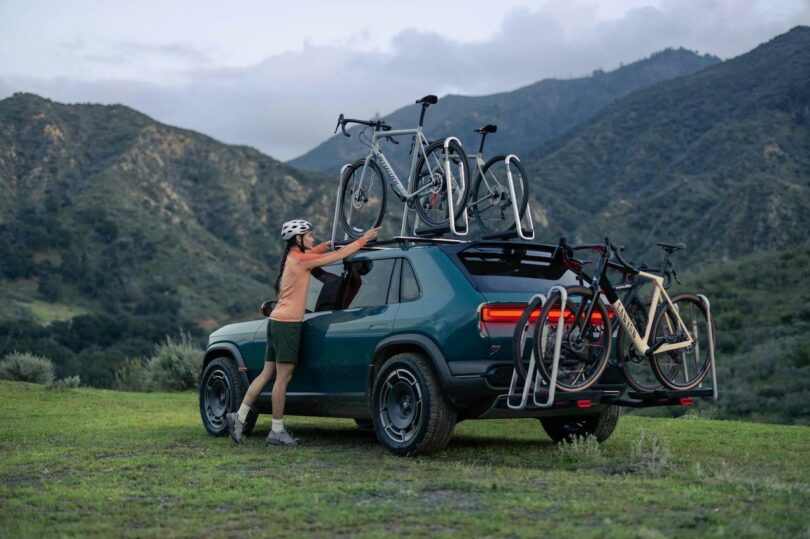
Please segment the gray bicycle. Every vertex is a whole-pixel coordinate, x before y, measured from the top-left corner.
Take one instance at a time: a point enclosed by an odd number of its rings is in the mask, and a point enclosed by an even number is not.
[[[451,138],[429,142],[423,132],[424,115],[428,107],[439,100],[435,95],[428,95],[415,102],[422,105],[418,128],[394,130],[382,121],[367,121],[345,118],[343,114],[339,116],[335,134],[339,128],[346,137],[352,136],[345,129],[348,124],[364,125],[373,131],[367,156],[352,163],[343,171],[339,199],[339,219],[347,235],[353,238],[360,237],[366,230],[380,225],[384,216],[387,202],[386,178],[398,198],[416,211],[420,219],[429,227],[442,227],[447,225],[451,218],[458,219],[464,210],[469,182],[469,174],[466,155],[457,139]],[[411,164],[406,188],[380,147],[380,141],[386,141],[397,144],[396,137],[412,136]]]

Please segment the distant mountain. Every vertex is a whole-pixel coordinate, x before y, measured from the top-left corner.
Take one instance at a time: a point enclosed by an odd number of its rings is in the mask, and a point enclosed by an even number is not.
[[[641,90],[605,108],[591,120],[543,146],[523,160],[532,181],[533,204],[542,237],[565,235],[574,240],[595,241],[609,233],[616,241],[631,246],[636,253],[650,252],[656,241],[673,240],[688,242],[692,260],[731,258],[754,251],[788,248],[806,239],[810,228],[810,27],[797,27],[748,53],[702,71]]]
[[[512,153],[522,156],[542,143],[561,134],[594,114],[606,105],[639,89],[664,81],[690,74],[718,63],[720,59],[709,55],[700,55],[684,49],[667,49],[640,61],[635,62],[610,72],[595,71],[591,76],[566,80],[548,79],[513,91],[478,97],[451,95],[442,98],[427,113],[425,127],[428,137],[437,138],[453,135],[459,137],[468,153],[477,151],[479,139],[472,131],[486,124],[498,124],[499,132],[488,137],[485,150],[488,155]],[[339,133],[305,154],[288,162],[293,166],[305,169],[337,173],[342,165],[363,156],[367,151],[356,136],[345,138]],[[385,121],[397,128],[412,128],[418,124],[419,107],[411,104],[383,117]],[[386,150],[396,157],[407,151],[408,143],[397,147],[388,145]],[[350,110],[335,111],[335,118],[340,111],[351,117],[357,117]],[[351,130],[355,135],[360,131],[356,128]]]
[[[334,207],[334,202],[321,200],[322,190],[315,188],[335,180],[292,168],[247,147],[228,146],[194,132],[166,126],[124,106],[64,105],[29,94],[17,94],[0,102],[0,289],[3,293],[0,322],[53,323],[42,336],[8,326],[0,327],[0,349],[22,346],[24,333],[63,361],[74,360],[88,351],[117,347],[117,359],[149,353],[155,342],[183,328],[200,333],[247,312],[254,313],[262,300],[271,297],[281,249],[277,226],[286,219],[305,214],[317,223],[323,236],[329,228],[327,212],[310,212],[311,207]],[[90,378],[99,383],[109,383],[113,361]]]

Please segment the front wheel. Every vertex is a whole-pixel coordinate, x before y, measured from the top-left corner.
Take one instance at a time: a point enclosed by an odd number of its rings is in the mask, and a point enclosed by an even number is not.
[[[437,227],[448,225],[450,218],[450,201],[448,185],[452,186],[454,218],[460,217],[464,210],[469,182],[469,174],[467,157],[460,144],[454,141],[450,142],[446,150],[442,139],[430,144],[419,158],[416,167],[417,175],[411,185],[415,208],[421,220],[428,226]]]
[[[341,223],[347,235],[354,239],[361,237],[368,230],[381,224],[386,207],[386,188],[383,174],[378,164],[373,159],[368,161],[367,167],[365,159],[360,159],[352,164],[344,173],[340,194],[340,203],[339,214]]]
[[[567,288],[568,300],[562,313],[563,321],[556,387],[560,390],[573,392],[585,390],[598,381],[608,363],[611,341],[611,325],[607,310],[598,297],[594,301],[593,292],[589,288],[575,286]],[[543,308],[534,330],[534,350],[538,366],[546,380],[551,380],[556,342],[559,334],[559,319],[563,308],[561,295],[556,292],[551,294]],[[587,312],[586,307],[592,303],[594,307],[589,322],[584,324]]]
[[[383,446],[398,455],[411,456],[436,452],[445,447],[452,435],[456,422],[456,411],[445,399],[435,374],[425,356],[413,353],[400,353],[389,358],[376,375],[372,390],[372,417],[375,433]]]
[[[468,206],[472,217],[478,221],[482,229],[487,233],[497,233],[516,228],[514,205],[517,205],[519,218],[523,218],[527,207],[528,199],[528,184],[526,172],[521,163],[516,160],[510,160],[509,171],[511,171],[515,193],[515,200],[513,200],[508,180],[506,156],[499,156],[491,159],[486,163],[480,173],[476,175]]]
[[[226,413],[237,410],[241,404],[248,387],[242,378],[234,361],[228,357],[215,358],[204,370],[201,379],[199,399],[200,414],[205,429],[214,436],[224,436],[229,432],[224,419]],[[250,435],[257,421],[258,413],[252,410],[248,415],[243,430],[243,435]]]
[[[653,371],[662,384],[674,390],[689,390],[698,386],[708,374],[711,365],[710,346],[714,346],[715,341],[714,328],[709,329],[707,312],[703,303],[698,297],[692,294],[680,294],[671,298],[674,309],[667,304],[657,313],[653,327],[651,343],[658,342],[662,339],[682,340],[689,335],[693,342],[689,347],[654,353],[651,360]],[[678,322],[678,316],[683,321],[686,331]]]

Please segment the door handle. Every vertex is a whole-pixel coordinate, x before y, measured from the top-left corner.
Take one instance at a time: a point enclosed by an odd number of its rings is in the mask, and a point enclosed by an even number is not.
[[[369,329],[372,330],[380,329],[384,329],[388,327],[388,325],[384,323],[376,323],[378,324],[373,324],[369,325]]]

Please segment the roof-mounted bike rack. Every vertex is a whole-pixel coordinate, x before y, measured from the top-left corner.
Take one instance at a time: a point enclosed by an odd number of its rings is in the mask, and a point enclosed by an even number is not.
[[[330,245],[334,248],[337,240],[337,233],[341,196],[341,190],[343,182],[343,177],[346,171],[351,165],[347,163],[340,169],[336,200],[335,211],[332,230],[331,241]],[[345,230],[343,236],[343,241],[348,239]]]
[[[435,236],[450,232],[455,236],[466,236],[469,232],[469,223],[468,210],[466,207],[466,200],[461,201],[465,205],[462,212],[463,222],[463,227],[458,227],[456,221],[456,211],[454,197],[454,183],[451,179],[450,166],[449,146],[451,142],[455,142],[461,147],[461,141],[455,137],[447,137],[444,142],[445,168],[445,176],[447,183],[448,207],[448,217],[449,221],[448,225],[437,227],[419,229],[419,218],[417,213],[413,229],[413,234],[417,236]],[[403,216],[402,230],[401,235],[407,237],[407,225],[408,205],[406,204]],[[463,171],[460,178],[462,193],[466,188]],[[467,167],[466,162],[462,162],[461,167]],[[412,191],[411,186],[409,186],[409,191]]]
[[[520,398],[520,404],[512,404],[512,397],[515,393],[517,383],[519,376],[516,368],[514,369],[507,399],[507,406],[513,410],[522,410],[526,408],[530,391],[532,395],[532,403],[534,407],[545,408],[551,407],[555,401],[556,386],[564,325],[564,316],[565,308],[561,308],[559,317],[553,357],[551,374],[547,391],[543,391],[540,386],[543,381],[537,368],[534,350],[537,346],[533,346],[526,378]],[[555,285],[549,291],[550,296],[555,290],[560,292],[562,306],[567,305],[567,291],[563,286]],[[548,298],[542,294],[536,294],[528,303],[532,303],[535,299],[539,299],[540,303],[538,307],[542,308]],[[538,401],[538,395],[542,398],[543,394],[547,399],[543,402]],[[528,321],[523,331],[528,331]],[[534,377],[534,386],[532,391],[532,381]],[[523,335],[520,342],[524,342]]]
[[[527,217],[527,228],[524,228],[523,221],[518,207],[515,187],[510,164],[511,161],[519,162],[518,156],[510,154],[505,157],[505,163],[507,174],[507,181],[511,198],[515,222],[514,229],[510,229],[506,231],[483,235],[483,239],[499,239],[518,238],[528,241],[534,240],[535,236],[535,230],[531,213],[531,206],[528,199],[525,214]]]

